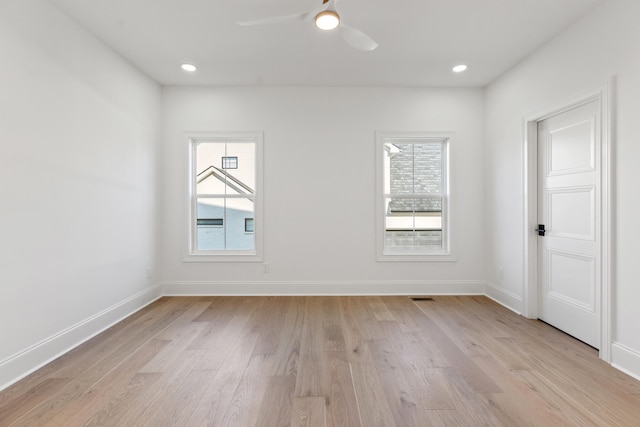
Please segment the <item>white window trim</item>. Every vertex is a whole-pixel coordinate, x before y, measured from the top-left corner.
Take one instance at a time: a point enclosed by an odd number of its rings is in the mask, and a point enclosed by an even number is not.
[[[451,209],[450,186],[451,172],[449,151],[453,138],[453,132],[405,131],[377,131],[375,148],[376,154],[376,260],[380,262],[446,262],[455,261],[451,246]],[[444,206],[442,215],[443,241],[443,250],[430,252],[385,252],[385,219],[384,208],[385,204],[384,181],[384,144],[387,139],[438,139],[444,141],[444,164],[446,173],[443,182],[444,191],[442,195]]]
[[[264,144],[263,131],[246,131],[237,132],[224,132],[189,132],[185,134],[187,143],[188,163],[186,178],[187,196],[186,206],[188,206],[186,224],[187,235],[186,252],[182,262],[263,262],[264,235],[263,184],[263,162]],[[196,250],[196,199],[195,195],[196,189],[195,160],[195,144],[200,140],[213,141],[219,140],[223,142],[249,140],[255,142],[255,161],[256,169],[254,195],[254,233],[255,250]]]

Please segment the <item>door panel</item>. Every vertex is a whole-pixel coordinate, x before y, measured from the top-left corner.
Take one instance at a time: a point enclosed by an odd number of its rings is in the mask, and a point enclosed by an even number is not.
[[[552,190],[548,190],[548,227],[551,237],[562,237],[594,241],[595,237],[595,217],[594,219],[595,188],[592,186],[581,188],[564,188]]]
[[[599,101],[594,101],[538,122],[538,221],[546,227],[546,235],[538,237],[539,301],[539,318],[594,347],[599,348],[600,326],[600,235],[601,231],[600,198],[600,111]]]
[[[583,122],[577,123],[564,128],[550,130],[548,135],[549,141],[549,146],[550,166],[549,171],[551,175],[571,173],[594,170],[594,141],[585,141],[585,136],[594,134],[595,129],[593,120],[588,120]]]
[[[548,276],[548,291],[549,296],[584,309],[594,312],[596,307],[594,305],[595,301],[594,294],[595,289],[594,278],[595,271],[594,266],[594,258],[565,252],[550,250],[548,252],[549,259],[548,260],[549,269]]]

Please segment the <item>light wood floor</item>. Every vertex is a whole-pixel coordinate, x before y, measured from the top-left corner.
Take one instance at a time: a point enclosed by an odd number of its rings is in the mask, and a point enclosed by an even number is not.
[[[430,301],[413,301],[407,297],[165,297],[0,393],[0,425],[5,426],[298,426],[397,427],[414,426],[640,426],[640,383],[600,361],[595,350],[541,322],[523,319],[484,297],[435,297]]]

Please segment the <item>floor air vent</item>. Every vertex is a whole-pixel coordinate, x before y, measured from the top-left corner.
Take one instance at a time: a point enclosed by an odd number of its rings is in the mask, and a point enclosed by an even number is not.
[[[435,300],[431,297],[412,297],[410,298],[414,301],[433,301]]]

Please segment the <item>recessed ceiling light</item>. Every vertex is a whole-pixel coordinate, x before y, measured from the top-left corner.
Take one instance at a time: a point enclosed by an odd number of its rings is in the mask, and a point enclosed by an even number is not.
[[[467,65],[461,64],[459,65],[457,65],[452,68],[452,71],[456,73],[459,73],[464,71],[468,69]]]
[[[319,29],[324,30],[332,30],[338,27],[340,23],[339,15],[334,11],[329,9],[320,12],[316,15],[315,20],[315,24]]]
[[[181,63],[181,68],[186,71],[190,72],[194,72],[198,69],[197,68],[195,65],[187,63],[183,63],[182,65]]]

